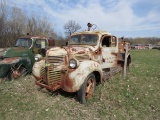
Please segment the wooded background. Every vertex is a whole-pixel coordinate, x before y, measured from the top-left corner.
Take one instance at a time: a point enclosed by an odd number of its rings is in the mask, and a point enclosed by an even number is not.
[[[81,29],[81,26],[73,20],[70,20],[63,26],[65,31],[66,36],[65,37],[60,34],[56,33],[56,31],[54,31],[54,25],[52,25],[52,23],[48,21],[47,17],[41,17],[37,15],[28,15],[21,10],[20,8],[16,7],[17,6],[11,8],[6,5],[5,0],[0,0],[0,48],[14,46],[16,42],[19,37],[24,36],[28,33],[31,35],[37,35],[49,37],[53,38],[55,41],[56,45],[61,45],[61,43],[66,43],[63,41],[66,41],[71,34]],[[160,43],[160,38],[153,37],[151,38],[126,38],[123,40],[131,42],[131,44],[143,44],[141,45],[150,44],[158,44],[159,41]]]

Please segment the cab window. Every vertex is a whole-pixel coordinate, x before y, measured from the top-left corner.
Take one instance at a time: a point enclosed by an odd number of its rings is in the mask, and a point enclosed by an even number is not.
[[[111,36],[107,36],[103,38],[102,43],[102,47],[111,47]]]
[[[116,42],[116,37],[114,36],[105,36],[102,41],[102,47],[116,47],[117,41]]]
[[[117,44],[116,37],[115,36],[112,36],[111,47],[116,47],[116,42]]]

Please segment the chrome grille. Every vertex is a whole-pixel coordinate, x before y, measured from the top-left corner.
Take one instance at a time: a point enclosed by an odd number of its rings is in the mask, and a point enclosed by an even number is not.
[[[62,77],[62,75],[61,71],[55,71],[51,68],[48,68],[48,84],[51,85],[54,83],[60,82]]]
[[[46,68],[42,67],[40,72],[41,76],[41,77],[45,76],[46,72],[45,74],[45,69]]]
[[[46,74],[45,67],[42,67],[40,71],[41,79],[43,79],[43,81],[47,83],[46,78]]]
[[[62,75],[61,70],[57,70],[53,68],[57,68],[55,67],[60,66],[63,64],[64,64],[64,56],[62,55],[60,56],[48,56],[47,58],[47,62],[52,66],[48,66],[47,69],[47,77],[48,85],[53,85],[55,83],[60,83],[62,78]]]

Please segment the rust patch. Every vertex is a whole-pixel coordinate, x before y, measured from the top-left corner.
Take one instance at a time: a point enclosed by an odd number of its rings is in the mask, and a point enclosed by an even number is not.
[[[117,53],[111,53],[111,55],[113,55],[117,57]]]
[[[52,84],[51,89],[52,87],[52,91],[53,91],[57,90],[61,88],[61,82],[57,82],[57,83]]]
[[[17,78],[21,76],[21,74],[18,70],[14,70],[16,71],[13,71],[12,76],[13,78]]]
[[[89,51],[92,51],[91,47],[90,49],[89,47]]]
[[[19,47],[18,49],[14,49],[19,52],[20,51],[25,51],[27,50],[23,47]]]
[[[66,55],[64,57],[64,64],[67,65],[68,61],[68,59]]]
[[[12,63],[17,61],[18,63],[19,58],[6,58],[5,60],[4,58],[4,63]]]
[[[78,51],[78,54],[84,54],[86,52],[84,51]]]

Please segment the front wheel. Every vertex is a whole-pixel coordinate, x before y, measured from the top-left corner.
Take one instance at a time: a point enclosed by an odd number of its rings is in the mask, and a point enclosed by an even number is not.
[[[13,78],[16,79],[20,77],[24,77],[28,72],[25,67],[21,64],[22,65],[13,65],[8,72],[7,77],[6,75],[6,80],[12,80]]]
[[[77,98],[80,103],[85,104],[88,99],[93,95],[95,88],[96,84],[96,80],[94,74],[90,74],[86,79],[80,89],[77,93]]]

